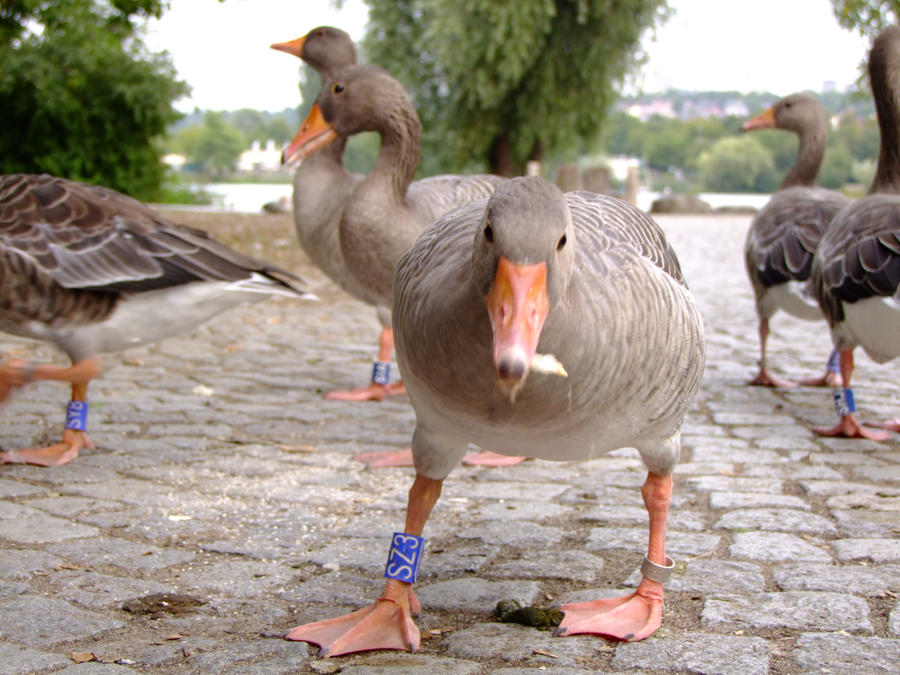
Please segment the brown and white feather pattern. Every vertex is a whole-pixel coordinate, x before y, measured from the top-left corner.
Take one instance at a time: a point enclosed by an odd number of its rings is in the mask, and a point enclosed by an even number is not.
[[[759,306],[769,288],[792,281],[805,282],[810,278],[813,258],[822,235],[836,214],[850,203],[849,199],[839,193],[822,188],[799,186],[777,191],[754,218],[748,231],[744,247],[745,265]]]
[[[125,299],[144,296],[162,298],[164,292],[208,282],[249,291],[255,284],[258,294],[284,293],[303,296],[296,276],[239,253],[210,238],[205,232],[170,223],[141,202],[109,189],[45,175],[12,174],[0,177],[0,328],[6,332],[55,341],[72,356],[94,351],[94,347],[71,336],[81,326],[96,326],[109,319]],[[181,329],[176,320],[167,327],[162,304],[152,312],[160,334]],[[103,352],[118,348],[108,344]]]
[[[900,195],[878,194],[868,196],[846,210],[822,239],[818,252],[814,275],[817,297],[832,327],[844,320],[844,303],[853,303],[876,296],[897,297],[900,292]]]
[[[883,362],[900,356],[900,78],[897,74],[900,67],[900,26],[888,26],[876,39],[869,55],[868,68],[878,120],[880,135],[879,161],[869,193],[842,210],[834,219],[819,244],[814,262],[812,276],[817,300],[832,329],[832,337],[836,348],[842,350],[861,345],[874,360]]]
[[[417,453],[416,470],[438,479],[456,464],[470,442],[500,453],[564,460],[582,459],[625,446],[636,447],[652,471],[669,472],[678,460],[678,429],[702,374],[705,353],[702,320],[686,285],[675,255],[658,226],[645,213],[615,198],[587,193],[565,194],[571,218],[576,258],[565,295],[552,304],[537,351],[554,355],[568,371],[568,377],[531,373],[513,404],[498,388],[492,358],[492,335],[484,301],[485,291],[473,266],[473,241],[480,237],[487,200],[480,200],[449,213],[427,230],[398,264],[395,280],[394,322],[398,358],[417,416],[418,445],[434,451]]]

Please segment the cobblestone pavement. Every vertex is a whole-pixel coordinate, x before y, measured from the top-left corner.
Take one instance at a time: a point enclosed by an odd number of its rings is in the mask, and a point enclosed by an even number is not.
[[[574,466],[533,460],[505,469],[461,467],[450,476],[426,531],[428,546],[420,584],[422,651],[414,655],[386,651],[317,661],[315,648],[279,639],[288,628],[367,605],[380,590],[390,533],[401,528],[412,469],[367,469],[352,459],[357,452],[408,446],[414,419],[407,398],[363,405],[322,400],[323,390],[364,384],[371,367],[378,327],[372,310],[337,291],[301,257],[286,217],[221,216],[216,235],[247,251],[288,265],[306,277],[321,303],[275,299],[229,312],[189,336],[105,357],[106,372],[91,386],[91,434],[97,448],[65,467],[0,466],[0,670],[4,673],[437,673],[715,673],[900,672],[900,453],[897,436],[884,443],[816,438],[809,427],[835,421],[828,391],[809,388],[774,391],[743,385],[756,370],[756,320],[740,254],[749,216],[661,217],[708,323],[709,362],[703,386],[684,427],[684,458],[677,471],[668,545],[678,569],[668,587],[663,628],[642,643],[618,644],[594,637],[556,638],[534,628],[494,621],[495,602],[508,597],[533,606],[596,597],[636,585],[647,534],[639,489],[646,472],[631,449]],[[32,385],[0,409],[0,442],[10,449],[56,440],[61,431],[66,389],[52,382]],[[773,321],[772,364],[782,374],[796,378],[820,372],[830,348],[825,324],[804,323],[779,314]],[[859,353],[854,383],[862,419],[900,414],[896,364],[878,366]],[[64,362],[50,347],[0,336],[1,353]],[[179,212],[174,219],[207,224],[211,216]]]

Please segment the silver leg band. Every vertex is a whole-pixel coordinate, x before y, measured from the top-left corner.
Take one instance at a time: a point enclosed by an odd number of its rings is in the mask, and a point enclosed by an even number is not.
[[[663,584],[670,580],[675,564],[670,557],[666,556],[666,566],[658,565],[645,556],[641,565],[640,572],[644,578]]]

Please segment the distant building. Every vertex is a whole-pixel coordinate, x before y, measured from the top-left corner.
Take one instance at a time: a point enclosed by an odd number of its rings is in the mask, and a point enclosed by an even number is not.
[[[180,171],[184,169],[187,162],[187,157],[181,154],[175,153],[169,153],[162,156],[161,159],[162,163],[177,171]]]
[[[650,117],[659,116],[669,118],[675,118],[676,116],[671,100],[657,99],[648,103],[635,103],[627,107],[626,112],[633,117],[639,118],[642,121],[647,121]]]
[[[238,172],[248,172],[246,173],[277,171],[281,169],[281,149],[277,147],[274,140],[270,139],[266,142],[265,148],[262,148],[259,141],[253,141],[250,148],[240,154],[237,167]]]

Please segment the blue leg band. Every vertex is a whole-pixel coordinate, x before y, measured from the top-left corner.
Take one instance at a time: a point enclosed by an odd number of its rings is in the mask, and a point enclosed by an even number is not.
[[[384,576],[388,578],[408,583],[415,583],[418,569],[424,547],[424,538],[403,533],[394,533]]]
[[[390,362],[375,361],[373,364],[373,368],[372,379],[373,383],[381,385],[387,385],[390,381]]]
[[[828,365],[828,370],[839,375],[840,371],[840,354],[837,350],[833,350],[829,358]]]
[[[843,389],[834,389],[833,396],[835,410],[839,417],[843,417],[856,411],[852,388],[845,388]]]
[[[66,420],[65,429],[87,431],[88,403],[83,401],[71,401],[67,404],[66,415]]]

